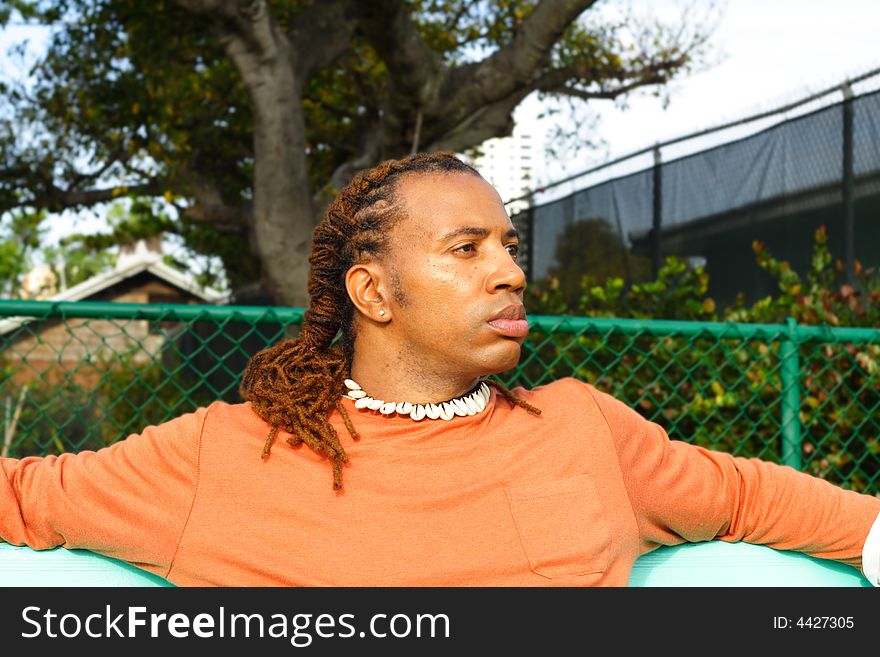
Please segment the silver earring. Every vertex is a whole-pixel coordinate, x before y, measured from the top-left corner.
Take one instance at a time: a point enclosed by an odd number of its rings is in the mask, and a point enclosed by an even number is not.
[[[382,309],[379,312],[380,317],[385,315],[385,311],[386,310]]]

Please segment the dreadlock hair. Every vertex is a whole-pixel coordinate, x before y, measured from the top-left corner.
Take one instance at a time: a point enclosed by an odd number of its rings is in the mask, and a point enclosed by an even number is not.
[[[292,435],[287,441],[293,446],[306,445],[332,462],[334,490],[342,488],[342,467],[348,460],[337,433],[327,419],[333,408],[338,410],[352,439],[360,438],[340,400],[344,379],[349,375],[355,342],[354,306],[347,294],[344,279],[349,268],[366,257],[381,258],[386,252],[391,228],[402,216],[397,196],[397,183],[404,175],[459,172],[479,176],[475,169],[448,152],[419,153],[397,160],[388,160],[371,169],[359,172],[331,203],[314,231],[308,283],[309,303],[298,338],[285,340],[259,352],[248,363],[240,387],[240,395],[271,428],[260,457],[267,458],[281,428]],[[539,415],[540,410],[517,398],[498,381],[486,380],[511,403]],[[331,345],[340,330],[339,345]]]

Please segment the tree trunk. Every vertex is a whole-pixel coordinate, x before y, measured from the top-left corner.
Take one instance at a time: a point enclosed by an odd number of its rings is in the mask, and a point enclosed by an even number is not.
[[[307,283],[312,232],[317,218],[307,171],[306,148],[306,129],[301,96],[302,81],[296,70],[296,60],[289,40],[264,8],[232,26],[225,22],[218,25],[221,42],[239,70],[253,104],[254,116],[254,159],[253,213],[250,224],[251,248],[261,263],[261,285],[280,305],[308,306]]]
[[[254,186],[254,210],[252,226],[253,245],[262,264],[262,285],[281,304],[292,306],[308,306],[306,287],[312,231],[316,221],[316,210],[311,201],[311,193],[306,167],[305,127],[300,98],[287,57],[279,57],[273,64],[259,72],[263,80],[251,90],[255,109],[254,149],[255,157]]]

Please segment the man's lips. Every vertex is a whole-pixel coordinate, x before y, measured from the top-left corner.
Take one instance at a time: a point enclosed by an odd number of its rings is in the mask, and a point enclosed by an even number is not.
[[[488,324],[494,329],[506,337],[523,338],[528,334],[529,328],[524,307],[520,304],[512,304],[502,309],[494,315],[488,320]]]

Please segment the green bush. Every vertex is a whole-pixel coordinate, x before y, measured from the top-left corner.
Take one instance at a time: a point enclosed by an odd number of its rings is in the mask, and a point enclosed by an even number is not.
[[[100,373],[97,382],[89,385],[83,381],[83,370],[68,373],[59,381],[36,380],[24,385],[14,383],[11,369],[7,366],[4,371],[3,399],[6,421],[0,442],[5,448],[5,456],[20,457],[99,449],[153,424],[157,424],[211,402],[214,398],[203,382],[193,380],[178,366],[160,360],[138,365],[131,356],[123,355],[89,370]],[[8,430],[17,407],[20,407],[12,430]]]

